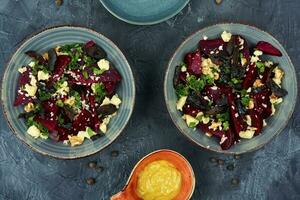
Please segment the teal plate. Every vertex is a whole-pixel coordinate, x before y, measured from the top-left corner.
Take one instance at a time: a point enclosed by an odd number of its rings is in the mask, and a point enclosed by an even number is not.
[[[96,32],[86,28],[69,26],[60,26],[62,27],[49,28],[31,37],[20,46],[12,56],[6,67],[2,80],[1,97],[4,114],[13,133],[30,147],[40,153],[49,156],[62,159],[71,159],[83,157],[93,154],[101,150],[113,142],[120,134],[128,122],[133,110],[135,98],[135,87],[134,78],[130,67],[125,57],[114,43],[102,35]],[[122,76],[122,80],[118,88],[117,92],[122,99],[122,103],[117,115],[114,117],[109,125],[107,133],[102,137],[94,141],[86,140],[81,146],[72,147],[59,143],[50,140],[34,139],[26,133],[26,126],[24,122],[17,117],[23,110],[22,106],[14,107],[13,104],[16,92],[18,76],[18,68],[23,65],[29,63],[30,59],[23,53],[29,50],[35,50],[41,53],[55,46],[77,42],[84,43],[90,40],[93,40],[107,52],[108,58],[115,66]]]
[[[270,141],[274,137],[282,131],[289,121],[295,107],[297,96],[297,86],[296,73],[293,65],[287,53],[281,44],[273,37],[269,34],[259,29],[252,26],[240,24],[219,24],[205,28],[188,37],[177,49],[169,62],[164,81],[164,92],[166,104],[170,115],[174,123],[181,132],[189,139],[201,147],[217,152],[231,154],[239,154],[244,153],[258,149]],[[176,65],[180,64],[184,58],[185,54],[196,49],[199,41],[205,36],[211,39],[219,37],[224,30],[231,32],[231,33],[240,35],[246,38],[251,44],[255,44],[259,41],[266,41],[272,44],[280,50],[283,55],[282,57],[268,56],[266,58],[276,63],[285,71],[285,77],[283,80],[283,87],[288,91],[288,95],[284,99],[283,103],[277,108],[277,112],[267,122],[268,125],[264,128],[261,134],[249,140],[244,140],[232,146],[230,149],[225,151],[221,149],[218,141],[214,138],[209,138],[199,130],[195,130],[188,128],[182,117],[181,119],[182,114],[176,110],[176,103],[177,99],[173,85],[173,77]]]
[[[190,0],[99,0],[103,5],[111,14],[120,19],[128,23],[139,25],[147,25],[156,24],[164,21],[174,16],[182,10],[187,4]]]

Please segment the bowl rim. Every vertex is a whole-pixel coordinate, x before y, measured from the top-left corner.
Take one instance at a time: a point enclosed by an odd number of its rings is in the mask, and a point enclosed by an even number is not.
[[[174,60],[175,56],[179,50],[180,49],[191,39],[200,32],[204,32],[209,29],[216,26],[225,25],[236,25],[247,26],[252,28],[257,31],[262,32],[269,35],[272,39],[282,46],[285,52],[286,52],[286,56],[288,61],[291,65],[294,72],[296,72],[295,68],[289,55],[282,44],[271,34],[269,32],[262,30],[254,25],[250,25],[245,23],[237,22],[220,22],[222,23],[218,23],[207,26],[204,27],[195,31],[184,39],[174,51],[170,58],[166,69],[165,72],[163,84],[164,90],[164,97],[166,106],[169,114],[173,122],[182,135],[183,135],[189,140],[197,146],[210,151],[213,152],[225,154],[230,155],[238,155],[255,151],[263,147],[281,133],[283,130],[287,125],[294,112],[296,104],[298,97],[298,88],[297,86],[295,90],[295,100],[292,106],[292,107],[291,111],[287,114],[287,119],[285,123],[277,130],[275,132],[269,139],[262,143],[254,147],[247,150],[243,150],[238,152],[231,151],[230,149],[226,150],[222,150],[212,149],[204,145],[199,143],[195,140],[190,137],[189,136],[176,122],[176,120],[171,113],[172,113],[170,107],[168,106],[167,91],[167,76],[169,73],[171,66],[172,61]],[[297,76],[295,76],[295,81],[298,87],[298,84]]]
[[[183,10],[190,1],[191,0],[185,0],[186,2],[173,13],[170,15],[155,21],[141,22],[136,21],[127,19],[122,17],[115,12],[111,9],[109,7],[104,1],[105,0],[99,0],[100,2],[107,11],[112,15],[118,19],[124,22],[134,25],[140,25],[144,26],[149,25],[153,25],[161,23],[169,19],[170,19],[175,16],[182,10]]]
[[[26,36],[18,42],[13,49],[11,54],[5,62],[1,71],[0,82],[0,105],[4,118],[8,125],[10,130],[19,140],[33,151],[38,153],[49,158],[52,158],[60,160],[72,160],[89,157],[98,153],[105,149],[113,143],[123,132],[131,118],[135,107],[136,94],[135,79],[133,72],[129,63],[126,57],[118,46],[111,40],[103,34],[89,27],[79,25],[67,24],[62,24],[56,25],[46,27],[32,33]],[[92,33],[105,39],[113,48],[117,50],[124,59],[125,64],[129,66],[129,73],[132,77],[133,87],[133,102],[132,106],[130,110],[124,126],[119,130],[115,138],[111,140],[101,148],[93,152],[79,156],[58,156],[49,154],[32,146],[17,134],[12,124],[8,119],[4,104],[2,97],[2,89],[3,85],[4,75],[11,60],[15,54],[27,41],[40,34],[47,31],[54,29],[59,29],[62,28],[73,28],[78,29]]]

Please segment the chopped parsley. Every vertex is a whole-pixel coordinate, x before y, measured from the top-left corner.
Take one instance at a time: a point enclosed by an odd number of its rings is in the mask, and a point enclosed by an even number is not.
[[[226,121],[222,123],[223,129],[225,131],[227,131],[229,128],[229,123],[230,122]]]
[[[226,113],[217,114],[216,117],[218,120],[218,121],[222,122],[229,121],[230,115],[229,117],[229,112],[224,112]]]
[[[265,64],[261,62],[256,62],[256,66],[258,69],[259,73],[263,73],[265,70]]]
[[[179,84],[176,88],[176,94],[180,97],[184,96],[188,96],[189,94],[189,87],[182,84]]]
[[[92,88],[94,95],[95,93],[95,100],[98,102],[102,101],[106,95],[106,93],[104,85],[101,83],[94,83],[93,85],[92,83],[91,90]]]
[[[248,106],[250,101],[250,99],[249,95],[245,95],[247,96],[242,96],[241,98],[241,102],[244,106]]]

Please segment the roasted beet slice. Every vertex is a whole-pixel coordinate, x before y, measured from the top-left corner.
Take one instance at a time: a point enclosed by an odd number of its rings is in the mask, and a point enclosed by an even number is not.
[[[75,133],[74,134],[78,132],[79,131],[83,131],[87,128],[85,127],[93,127],[94,124],[93,123],[94,117],[93,119],[92,113],[91,113],[87,110],[83,109],[80,113],[75,119],[72,124],[72,129]]]
[[[26,104],[33,101],[32,97],[28,96],[26,92],[22,91],[19,89],[18,89],[16,93],[16,97],[14,102],[14,106],[17,106]],[[26,67],[26,71],[21,74],[20,75],[18,81],[18,88],[25,86],[25,85],[30,83],[30,78],[29,76],[32,68]]]
[[[35,101],[30,97],[26,96],[24,92],[17,92],[17,94],[13,105],[15,106],[24,105],[26,104]]]
[[[201,74],[201,54],[199,50],[195,51],[196,52],[186,54],[185,59],[184,57],[185,62],[187,65],[187,71],[191,74],[198,76]]]
[[[84,49],[84,51],[87,55],[92,57],[98,60],[102,59],[107,57],[107,54],[104,49],[99,46],[94,42],[92,41],[90,41],[86,43],[83,49]]]
[[[57,57],[57,59],[55,63],[53,75],[52,77],[53,81],[57,81],[63,74],[65,69],[68,65],[70,63],[71,59],[69,56],[65,55],[61,55]]]
[[[220,145],[222,149],[223,150],[227,150],[233,145],[235,141],[235,137],[234,132],[230,129],[228,129],[225,133],[225,138]]]
[[[252,86],[255,81],[258,74],[257,72],[256,65],[252,63],[253,64],[248,65],[246,71],[246,75],[243,81],[242,85],[244,89],[247,89]]]
[[[252,122],[251,126],[257,128],[256,132],[255,130],[255,135],[257,135],[261,133],[263,126],[263,119],[260,114],[256,112],[253,110],[251,110],[249,114],[250,114],[251,120],[251,124]]]
[[[222,98],[222,93],[221,88],[220,88],[216,86],[208,86],[208,85],[204,87],[204,92],[206,96],[214,102],[216,102],[220,99]]]
[[[68,139],[68,135],[76,134],[78,133],[74,133],[72,130],[62,127],[58,127],[56,128],[59,136],[59,141],[69,140]]]
[[[277,56],[281,57],[282,55],[282,53],[275,47],[271,44],[267,42],[263,41],[259,41],[256,46],[256,50],[257,49],[261,51],[266,54],[270,55]]]
[[[267,90],[264,91],[259,93],[258,93],[253,96],[254,106],[254,111],[258,113],[264,119],[268,118],[271,114],[272,113],[272,109],[269,96],[271,95],[271,91]]]
[[[40,116],[36,116],[35,118],[34,116],[34,121],[38,122],[45,127],[50,131],[52,131],[56,130],[57,122],[53,120],[46,119]]]
[[[121,81],[121,77],[118,71],[114,69],[112,69],[105,72],[101,75],[99,76],[100,81],[104,84],[106,90],[109,96],[113,95],[115,92],[116,87],[118,83],[119,82]]]
[[[188,104],[185,104],[183,107],[183,113],[191,116],[196,117],[197,115],[201,110],[194,107]]]
[[[45,111],[45,113],[46,113],[53,116],[55,115],[56,117],[59,110],[59,108],[56,104],[56,100],[54,99],[50,99],[48,100],[47,100],[43,102],[42,101],[42,106]]]
[[[228,104],[230,110],[231,122],[233,124],[233,128],[235,132],[236,136],[237,135],[241,132],[239,131],[244,131],[246,129],[247,125],[243,120],[243,119],[239,113],[237,107],[235,103],[235,98],[233,93],[231,92],[227,94]]]
[[[220,47],[220,46],[224,45],[224,41],[221,39],[214,39],[212,40],[200,40],[199,45],[200,50],[206,54],[208,55],[213,51],[214,51]]]
[[[34,51],[28,51],[24,53],[36,61],[40,64],[46,64],[47,62],[43,57],[43,56],[38,53]]]
[[[223,137],[221,136],[224,135],[224,131],[218,129],[218,130],[209,129],[209,124],[206,124],[200,123],[196,126],[205,133],[209,133],[219,138]]]

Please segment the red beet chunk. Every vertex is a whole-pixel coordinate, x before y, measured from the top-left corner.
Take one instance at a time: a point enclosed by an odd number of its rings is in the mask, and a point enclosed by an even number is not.
[[[195,108],[188,104],[185,104],[183,108],[183,113],[191,116],[196,117],[196,116],[200,111],[199,109]]]
[[[201,54],[199,50],[195,51],[197,52],[191,53],[186,54],[185,58],[185,62],[187,65],[187,71],[191,74],[198,76],[201,74]]]
[[[212,87],[214,86],[205,86],[204,91],[205,91],[205,95],[207,95],[209,99],[213,100],[213,102],[215,102],[222,98],[222,93],[221,88],[217,87],[218,88],[214,88],[217,86]]]
[[[242,85],[244,89],[247,89],[252,86],[255,81],[258,74],[257,71],[256,66],[255,64],[251,64],[247,66],[246,72],[246,76],[243,81]]]
[[[52,78],[53,81],[57,81],[63,74],[65,69],[71,61],[71,58],[69,56],[65,55],[61,55],[57,57],[57,59],[55,63],[54,70]]]
[[[209,127],[209,124],[206,124],[200,123],[196,126],[205,133],[209,133],[219,138],[220,138],[226,133],[223,131],[218,129],[216,130],[211,129],[207,128]]]
[[[118,71],[114,69],[112,69],[105,72],[99,76],[100,81],[104,84],[106,91],[108,94],[110,96],[115,93],[115,90],[118,83],[119,82],[121,81],[121,77]]]
[[[255,135],[259,135],[257,134],[261,133],[263,126],[263,120],[260,114],[252,110],[250,111],[251,123],[252,123],[251,126],[257,128],[256,132],[255,130]]]
[[[73,133],[71,130],[63,127],[57,127],[57,131],[59,136],[59,141],[63,141],[68,139],[68,135],[72,135]],[[74,134],[76,134],[75,132]]]
[[[270,55],[277,56],[281,57],[282,55],[282,53],[275,47],[271,44],[267,42],[263,41],[259,41],[256,46],[256,50],[257,49],[261,51],[266,54]]]
[[[235,98],[233,93],[231,92],[227,94],[228,105],[229,105],[230,110],[231,122],[233,125],[234,130],[236,135],[238,136],[240,132],[240,131],[244,131],[246,129],[247,125],[243,120],[243,119],[239,113],[237,107],[235,103]]]
[[[254,104],[254,111],[255,111],[264,119],[268,118],[271,114],[272,113],[272,109],[269,96],[271,95],[271,92],[269,90],[265,90],[264,92],[258,93],[253,96]]]
[[[51,113],[53,113],[52,115],[57,115],[58,111],[59,111],[59,107],[56,104],[56,100],[52,99],[48,99],[50,100],[47,100],[43,102],[42,101],[42,106],[47,114],[51,115]]]
[[[33,102],[33,99],[30,97],[25,96],[25,93],[23,92],[19,93],[18,91],[13,105],[16,106],[28,104],[28,103]]]
[[[200,40],[199,45],[200,50],[206,54],[210,54],[211,51],[214,51],[220,47],[220,46],[225,44],[223,40],[221,39],[214,39],[212,40]]]
[[[84,46],[84,48],[89,48],[93,47],[96,43],[93,41],[88,41]]]
[[[83,109],[80,114],[76,117],[72,124],[72,129],[74,132],[74,134],[78,132],[79,131],[83,131],[87,128],[85,127],[93,127],[93,118],[92,113],[91,113],[87,110]]]
[[[229,129],[225,132],[225,136],[226,138],[220,145],[222,149],[223,150],[227,150],[233,145],[235,141],[235,137],[234,132],[230,129]]]
[[[50,131],[52,131],[56,130],[57,122],[53,120],[42,118],[41,116],[37,116],[33,119],[37,122],[38,122],[45,127]]]

